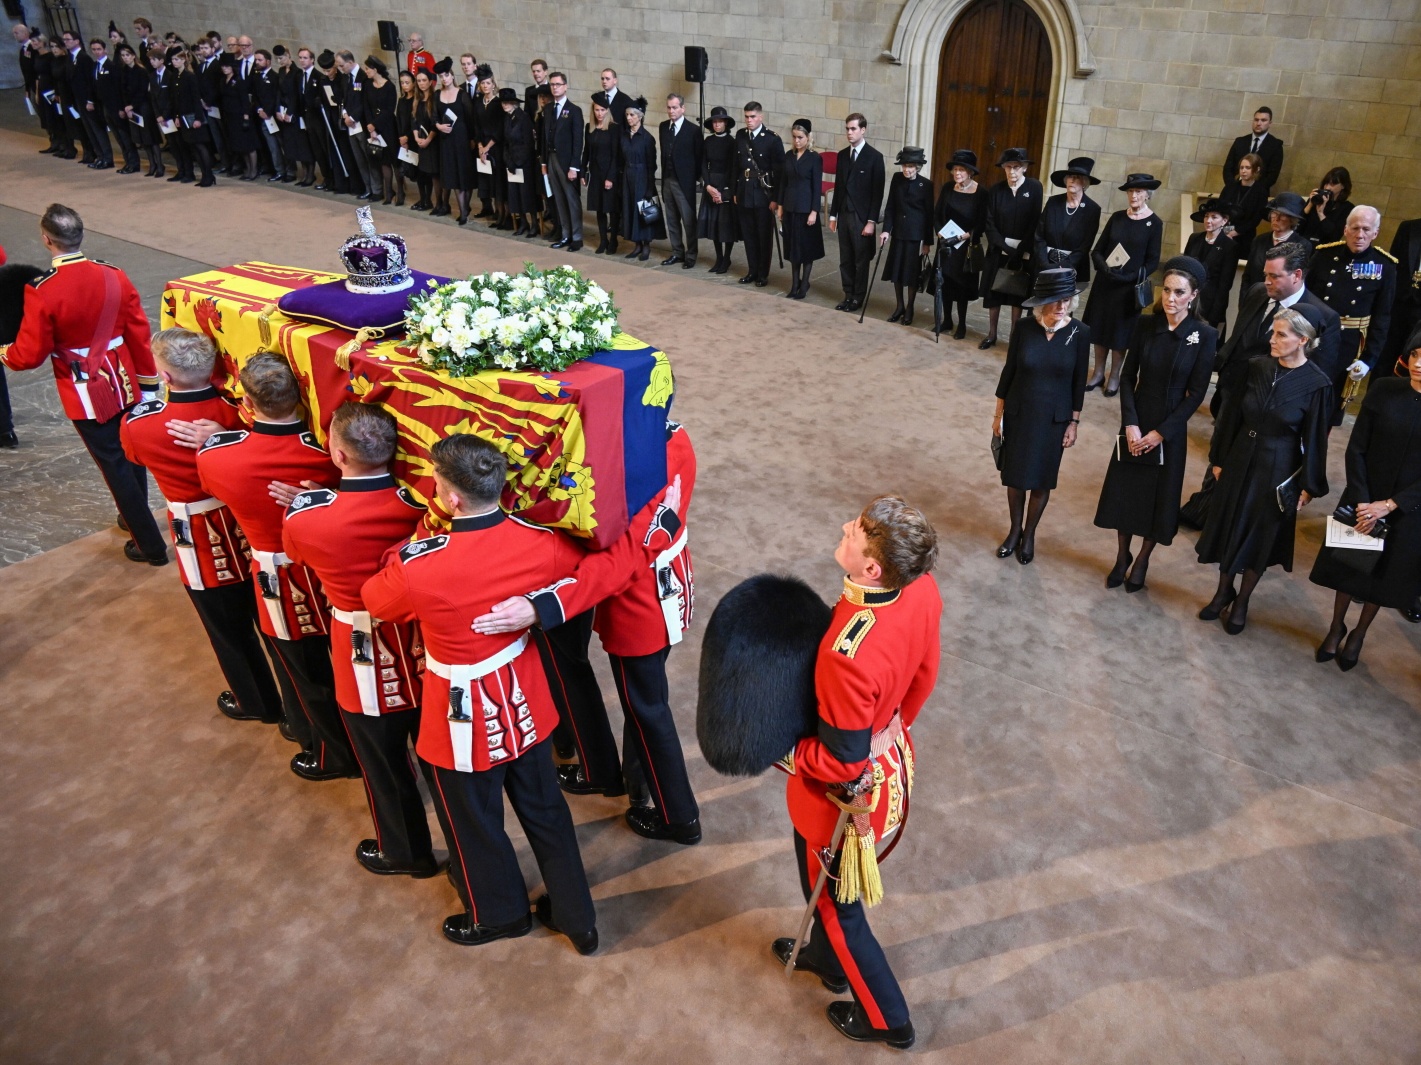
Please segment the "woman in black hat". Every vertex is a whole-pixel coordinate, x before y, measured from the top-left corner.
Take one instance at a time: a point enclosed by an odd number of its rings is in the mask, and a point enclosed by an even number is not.
[[[1222,338],[1232,285],[1237,272],[1238,246],[1224,231],[1229,221],[1229,206],[1218,198],[1205,199],[1190,217],[1192,221],[1203,224],[1203,231],[1191,235],[1186,243],[1185,254],[1203,263],[1208,277],[1200,290],[1195,310],[1199,317],[1219,331]]]
[[[241,63],[236,56],[223,53],[216,62],[221,75],[216,88],[216,102],[221,115],[222,132],[227,151],[232,155],[241,156],[245,163],[245,169],[238,180],[255,181],[257,176],[258,137],[252,120],[250,96],[245,85],[235,77]]]
[[[1243,632],[1252,591],[1267,568],[1278,563],[1291,573],[1297,510],[1329,492],[1326,475],[1328,434],[1335,403],[1330,377],[1307,356],[1317,348],[1317,330],[1296,308],[1278,309],[1271,328],[1270,356],[1250,360],[1246,387],[1228,390],[1214,430],[1209,458],[1217,483],[1196,548],[1200,563],[1219,564],[1220,578],[1214,598],[1197,614],[1201,621],[1221,620],[1231,636]],[[1233,579],[1241,573],[1243,578],[1236,592]]]
[[[1007,494],[1011,525],[1007,536],[997,550],[999,559],[1016,554],[1019,564],[1026,565],[1034,559],[1034,533],[1057,481],[1063,451],[1075,444],[1089,359],[1090,329],[1072,317],[1080,289],[1070,268],[1050,268],[1036,274],[1032,296],[1023,298],[1023,306],[1034,308],[1031,317],[1013,329],[999,382],[992,434],[1001,439],[1000,472]]]
[[[951,183],[944,185],[937,201],[934,223],[938,233],[951,221],[965,234],[951,241],[940,240],[938,254],[941,267],[945,313],[942,330],[953,328],[952,306],[956,305],[956,326],[953,336],[958,339],[964,338],[966,327],[965,317],[968,303],[980,296],[980,263],[973,260],[980,255],[980,241],[984,224],[985,197],[977,179],[977,155],[972,150],[960,149],[954,152],[948,164]]]
[[[1336,657],[1342,671],[1356,666],[1367,629],[1381,606],[1408,611],[1421,593],[1421,502],[1421,330],[1405,341],[1407,377],[1375,377],[1367,390],[1346,450],[1347,487],[1340,502],[1354,508],[1357,532],[1376,536],[1376,522],[1385,521],[1384,549],[1377,556],[1367,555],[1370,571],[1349,564],[1338,550],[1323,546],[1309,575],[1312,582],[1335,590],[1333,615],[1329,629],[1314,658],[1321,663]],[[1360,617],[1349,636],[1345,622],[1347,610],[1354,598],[1362,603]]]
[[[1004,171],[1004,179],[988,190],[985,217],[985,230],[988,242],[982,282],[983,303],[989,312],[989,333],[979,345],[983,351],[993,346],[998,340],[999,308],[1004,305],[1011,307],[1010,320],[1014,327],[1030,287],[1027,279],[1032,251],[1032,243],[1043,206],[1043,190],[1040,182],[1025,175],[1031,160],[1023,148],[1007,148],[995,164]],[[1014,291],[993,291],[1002,269],[1020,272],[1019,287]]]
[[[500,88],[498,99],[504,118],[502,133],[505,208],[515,236],[534,236],[538,202],[533,190],[539,174],[534,131],[531,118],[523,109],[521,95],[511,87]]]
[[[1187,455],[1188,423],[1207,393],[1219,334],[1195,312],[1208,277],[1206,267],[1194,257],[1178,256],[1165,263],[1156,312],[1139,317],[1134,328],[1120,379],[1121,427],[1108,467],[1095,518],[1095,526],[1117,530],[1117,559],[1105,582],[1108,589],[1124,583],[1127,593],[1143,589],[1151,555],[1156,544],[1170,544],[1178,530],[1178,516]],[[1138,557],[1130,555],[1131,540],[1137,535],[1143,539]]]
[[[1137,286],[1158,268],[1164,224],[1149,207],[1150,194],[1162,184],[1148,174],[1127,174],[1127,181],[1119,187],[1127,194],[1128,207],[1112,215],[1097,240],[1091,257],[1097,273],[1083,317],[1090,327],[1095,347],[1095,360],[1087,392],[1105,384],[1104,395],[1110,397],[1117,393],[1124,352],[1142,308],[1137,300]],[[1107,351],[1111,354],[1109,380],[1105,368]]]
[[[615,254],[618,246],[622,194],[620,185],[622,165],[621,154],[624,131],[614,122],[603,91],[592,94],[591,119],[585,131],[582,177],[583,183],[587,190],[586,207],[595,214],[600,240],[594,254]]]
[[[783,251],[791,266],[791,286],[786,295],[792,299],[802,299],[807,295],[813,263],[824,257],[824,245],[818,210],[822,194],[822,157],[812,149],[812,125],[808,118],[798,118],[791,125],[791,148],[785,155],[776,178],[776,188],[772,196],[782,229]]]
[[[421,68],[414,73],[415,91],[411,130],[413,145],[418,153],[417,178],[420,193],[419,200],[411,209],[418,211],[429,211],[444,198],[440,175],[441,153],[437,143],[439,136],[435,121],[438,106],[436,100],[436,75]]]
[[[1252,286],[1262,282],[1265,257],[1268,250],[1278,244],[1306,240],[1298,230],[1304,211],[1303,197],[1293,192],[1282,192],[1268,202],[1268,219],[1271,229],[1254,238],[1247,250],[1247,261],[1241,281],[1241,295],[1247,293]],[[1240,252],[1245,249],[1239,245]]]
[[[885,256],[882,278],[893,282],[896,304],[887,321],[912,325],[915,299],[922,271],[922,257],[927,253],[932,236],[933,192],[932,182],[919,172],[926,163],[924,149],[907,145],[898,153],[895,163],[900,166],[900,173],[894,175],[890,183],[880,231],[880,244],[891,244]]]
[[[1033,261],[1037,269],[1068,266],[1076,271],[1077,283],[1083,287],[1090,282],[1090,251],[1099,231],[1101,207],[1085,193],[1087,188],[1100,183],[1092,174],[1094,160],[1088,157],[1078,157],[1070,160],[1065,168],[1051,173],[1052,184],[1067,191],[1047,199],[1036,231]]]
[[[434,99],[435,128],[440,135],[437,142],[439,151],[442,198],[438,206],[431,212],[431,216],[447,216],[451,213],[449,198],[452,192],[458,209],[457,223],[464,226],[467,222],[470,192],[475,188],[476,177],[472,141],[474,135],[472,105],[468,95],[455,83],[451,58],[445,57],[434,66],[439,86]]]
[[[372,167],[378,167],[381,175],[383,204],[390,205],[394,197],[394,167],[397,161],[398,137],[396,114],[398,95],[395,85],[388,78],[388,67],[377,57],[370,55],[362,65],[366,79],[366,87],[362,92],[364,99],[366,131],[369,138],[367,150]],[[383,141],[383,145],[375,145],[376,138]]]
[[[703,142],[703,178],[705,191],[699,203],[698,236],[713,242],[717,256],[709,271],[714,274],[725,274],[729,267],[732,248],[739,238],[735,211],[732,200],[734,187],[735,142],[730,133],[736,122],[722,105],[712,109],[707,122],[710,132]]]
[[[487,173],[476,168],[477,185],[482,207],[477,217],[493,219],[488,224],[490,228],[513,229],[512,223],[506,217],[505,201],[507,181],[502,145],[504,114],[499,98],[499,91],[491,67],[485,63],[476,67],[476,91],[472,101],[477,158],[492,171]]]
[[[1240,160],[1237,174],[1227,180],[1219,198],[1228,204],[1231,214],[1231,235],[1237,244],[1246,245],[1252,240],[1265,214],[1268,195],[1268,189],[1263,181],[1265,165],[1259,154],[1249,153]]]
[[[622,234],[634,243],[633,250],[624,257],[648,261],[651,240],[666,238],[665,222],[658,212],[655,222],[646,222],[637,204],[654,200],[656,189],[657,139],[644,128],[646,100],[638,97],[625,111],[627,127],[621,141],[622,177],[622,197],[621,216]]]

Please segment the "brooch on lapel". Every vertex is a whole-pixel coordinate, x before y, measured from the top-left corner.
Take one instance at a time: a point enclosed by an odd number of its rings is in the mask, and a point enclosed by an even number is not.
[[[1200,340],[1200,333],[1196,330],[1189,335],[1186,339],[1186,344],[1191,345],[1198,344]]]

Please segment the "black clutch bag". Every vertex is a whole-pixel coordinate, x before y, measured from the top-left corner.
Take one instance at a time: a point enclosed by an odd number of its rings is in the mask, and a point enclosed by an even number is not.
[[[994,434],[991,438],[991,451],[996,469],[1000,472],[1002,465],[1002,456],[1003,440],[1002,436]]]
[[[1320,554],[1328,556],[1337,562],[1365,575],[1373,574],[1384,554],[1384,550],[1377,550],[1374,544],[1370,549],[1353,546],[1349,547],[1334,541],[1333,524],[1355,528],[1357,518],[1355,505],[1343,503],[1339,505],[1333,512]],[[1385,540],[1390,530],[1384,517],[1378,520],[1366,535],[1377,540]]]
[[[1302,467],[1298,467],[1288,478],[1278,485],[1275,490],[1277,505],[1281,513],[1286,514],[1297,510],[1302,490]]]
[[[1164,466],[1164,443],[1162,442],[1152,449],[1137,456],[1130,451],[1125,433],[1121,431],[1117,436],[1115,455],[1117,461],[1130,464],[1155,467]]]

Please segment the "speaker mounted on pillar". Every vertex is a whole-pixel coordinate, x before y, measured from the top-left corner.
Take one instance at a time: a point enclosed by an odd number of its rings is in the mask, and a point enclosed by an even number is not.
[[[699,46],[685,46],[685,81],[692,83],[705,83],[708,69],[708,54],[706,48]]]
[[[389,20],[379,20],[377,24],[381,49],[392,52],[399,52],[402,44],[397,24]]]

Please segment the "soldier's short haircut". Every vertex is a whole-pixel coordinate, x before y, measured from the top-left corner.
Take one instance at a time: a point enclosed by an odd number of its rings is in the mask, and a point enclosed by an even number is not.
[[[245,394],[257,412],[264,416],[276,418],[287,417],[295,411],[300,401],[299,387],[292,369],[284,357],[275,352],[261,351],[251,357],[240,371],[240,381]]]
[[[176,382],[186,387],[200,388],[210,381],[216,357],[216,348],[207,336],[181,327],[170,327],[153,335],[151,339],[152,354],[172,375]]]
[[[74,251],[81,245],[84,235],[84,228],[82,220],[76,211],[64,205],[56,203],[49,206],[42,217],[40,224],[43,231],[50,237],[51,241],[63,251]]]
[[[1290,273],[1306,270],[1310,257],[1310,251],[1308,245],[1301,241],[1290,241],[1272,247],[1266,251],[1264,257],[1265,261],[1282,259],[1286,270]]]
[[[751,100],[744,106],[743,111],[748,112],[754,112],[763,113],[763,107],[759,101]]]
[[[904,587],[932,569],[937,559],[938,548],[936,531],[921,511],[897,497],[885,495],[875,498],[862,512],[860,519],[867,541],[866,554],[879,562],[883,570],[882,584],[890,589]]]
[[[366,466],[379,466],[387,464],[394,458],[398,437],[398,427],[395,417],[378,404],[346,401],[334,412],[330,427],[331,436],[339,439],[340,445]]]
[[[507,476],[507,459],[492,443],[472,434],[454,434],[436,442],[430,450],[430,457],[436,473],[466,498],[466,504],[473,506],[491,506],[499,501]]]

